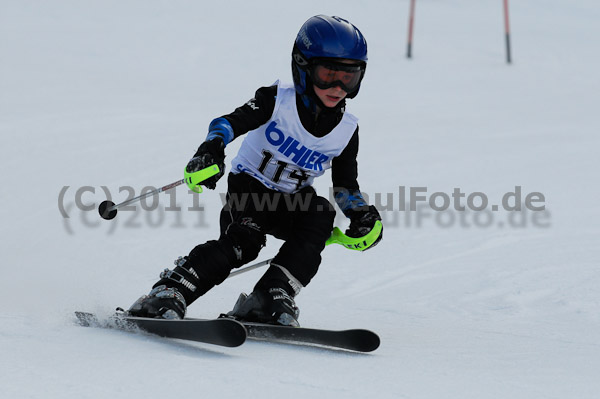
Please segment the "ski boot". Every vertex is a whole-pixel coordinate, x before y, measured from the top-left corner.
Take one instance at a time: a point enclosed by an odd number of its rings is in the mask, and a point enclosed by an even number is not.
[[[255,322],[296,327],[300,326],[298,321],[299,313],[299,309],[296,305],[292,296],[287,293],[283,288],[272,288],[265,290],[255,290],[249,295],[241,293],[232,311],[228,312],[224,317],[230,317],[240,321]]]
[[[185,315],[187,306],[185,299],[181,293],[175,288],[169,288],[165,285],[159,285],[151,290],[149,294],[141,297],[133,304],[127,312],[127,315],[137,317],[157,318],[168,319],[183,319]]]

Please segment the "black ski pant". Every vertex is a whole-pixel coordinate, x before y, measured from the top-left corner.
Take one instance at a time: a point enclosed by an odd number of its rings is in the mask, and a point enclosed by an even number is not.
[[[292,297],[298,290],[297,283],[306,287],[317,272],[321,261],[321,254],[332,231],[336,211],[327,199],[317,195],[314,189],[310,186],[290,195],[269,189],[254,178],[244,173],[228,175],[227,202],[220,214],[220,236],[218,240],[209,241],[194,248],[190,253],[184,268],[193,268],[193,279],[197,286],[195,291],[191,292],[185,287],[179,287],[189,304],[214,286],[224,281],[232,269],[240,267],[256,259],[262,247],[266,246],[266,236],[270,235],[284,241],[268,270],[258,282],[255,288],[284,288]],[[163,279],[155,285],[166,284],[172,287],[174,282]]]

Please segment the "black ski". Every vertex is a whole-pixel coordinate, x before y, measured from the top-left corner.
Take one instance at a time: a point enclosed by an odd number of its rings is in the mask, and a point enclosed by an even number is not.
[[[378,335],[370,330],[360,329],[343,330],[339,331],[298,327],[291,327],[257,323],[242,322],[248,333],[248,338],[258,340],[280,342],[286,342],[300,344],[308,344],[338,348],[362,352],[370,352],[376,350],[380,344],[380,339]]]
[[[74,312],[80,325],[90,327],[110,328],[135,332],[142,331],[164,337],[195,341],[229,347],[236,347],[241,345],[245,342],[247,335],[245,327],[240,323],[232,319],[225,319],[221,318],[208,320],[198,319],[170,320],[134,317],[118,313],[106,319],[102,320],[92,313],[80,312]]]
[[[118,313],[106,319],[99,319],[95,314],[83,312],[75,312],[79,324],[83,326],[118,329],[126,331],[137,332],[142,331],[164,337],[188,340],[230,347],[237,347],[244,343],[247,337],[256,340],[323,346],[362,352],[370,352],[376,350],[380,344],[380,339],[378,335],[371,331],[363,329],[339,330],[330,330],[296,327],[290,327],[258,323],[240,322],[227,317],[207,320],[200,319],[169,320],[133,317]]]

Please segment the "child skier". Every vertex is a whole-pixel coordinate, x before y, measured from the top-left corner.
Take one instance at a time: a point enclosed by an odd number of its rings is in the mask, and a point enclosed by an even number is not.
[[[136,301],[127,312],[134,316],[160,318],[183,318],[189,304],[226,279],[230,271],[256,259],[269,234],[285,241],[250,295],[242,294],[229,316],[242,320],[294,326],[298,326],[299,311],[293,298],[315,277],[321,260],[321,253],[332,231],[335,211],[327,199],[317,195],[312,185],[314,179],[331,167],[336,203],[351,222],[346,234],[351,237],[361,237],[367,234],[381,218],[375,207],[367,205],[360,192],[357,177],[358,127],[356,118],[345,111],[345,99],[356,97],[366,68],[367,58],[367,44],[361,32],[353,25],[342,18],[319,15],[311,18],[301,27],[293,47],[292,58],[293,86],[277,82],[273,86],[258,88],[254,98],[231,113],[215,119],[210,123],[207,137],[186,167],[187,172],[195,172],[214,164],[222,171],[201,183],[212,190],[223,173],[226,145],[239,136],[248,133],[237,155],[232,162],[232,170],[228,177],[227,203],[220,213],[221,234],[219,238],[197,246],[187,256],[177,259],[174,270],[165,270],[151,291]],[[381,233],[373,245],[383,237]]]

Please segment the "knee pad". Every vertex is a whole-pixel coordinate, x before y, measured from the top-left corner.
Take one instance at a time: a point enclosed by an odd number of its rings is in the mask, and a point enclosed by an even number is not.
[[[223,235],[218,241],[231,247],[231,266],[234,268],[239,267],[257,258],[260,251],[266,244],[266,235],[262,232],[260,227],[249,217],[230,223]]]

